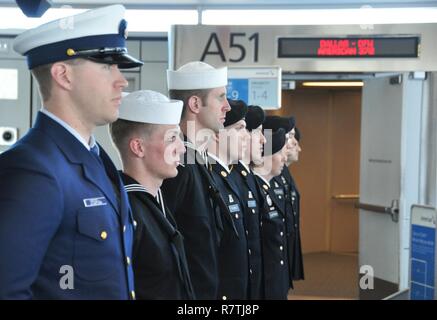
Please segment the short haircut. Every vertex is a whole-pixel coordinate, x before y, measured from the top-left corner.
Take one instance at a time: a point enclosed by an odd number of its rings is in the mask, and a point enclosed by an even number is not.
[[[183,107],[181,116],[182,120],[185,117],[188,104],[188,99],[189,101],[190,97],[195,96],[199,97],[204,105],[206,104],[207,97],[209,93],[210,93],[212,89],[208,89],[186,90],[176,90],[172,89],[170,90],[169,91],[169,98],[183,101]]]
[[[109,125],[110,132],[112,140],[114,144],[118,150],[122,159],[124,159],[124,156],[128,150],[128,144],[130,139],[134,135],[139,135],[143,137],[147,137],[151,135],[157,125],[137,122],[121,119],[119,119]]]
[[[33,68],[31,72],[38,84],[40,95],[43,102],[48,101],[51,95],[52,82],[51,69],[54,63],[50,63]],[[71,65],[76,65],[80,63],[84,59],[73,59],[71,60],[67,60],[62,62]]]

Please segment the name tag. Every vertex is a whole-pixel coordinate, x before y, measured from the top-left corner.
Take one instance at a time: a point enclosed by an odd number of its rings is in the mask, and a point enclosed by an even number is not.
[[[107,201],[105,197],[99,197],[95,198],[91,198],[83,199],[83,200],[85,207],[90,207],[103,206],[107,205]]]
[[[251,208],[255,208],[257,205],[256,201],[254,200],[248,200],[248,207]]]
[[[230,205],[228,206],[231,213],[238,212],[240,211],[240,208],[238,204],[232,204],[234,205]]]
[[[269,214],[269,218],[271,219],[275,218],[279,216],[277,211],[275,210],[276,211],[272,211],[267,214]]]
[[[283,195],[284,193],[283,189],[274,189],[275,194],[278,195]]]

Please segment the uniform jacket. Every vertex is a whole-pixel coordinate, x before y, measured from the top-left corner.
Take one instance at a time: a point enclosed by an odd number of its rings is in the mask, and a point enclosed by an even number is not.
[[[265,294],[265,299],[283,300],[287,299],[288,291],[291,285],[289,278],[290,272],[288,262],[288,246],[286,234],[286,214],[281,203],[278,200],[274,191],[267,183],[257,175],[255,175],[258,184],[260,188],[263,199],[263,206],[261,210],[261,217],[262,221],[261,230],[263,257]]]
[[[134,235],[133,264],[135,279],[135,289],[138,299],[157,299],[161,300],[168,299],[176,300],[183,299],[193,299],[194,296],[185,254],[183,239],[169,210],[165,208],[165,216],[162,207],[152,195],[147,192],[143,186],[126,174],[122,174],[136,224]]]
[[[261,220],[260,209],[262,205],[262,196],[258,187],[254,176],[250,169],[248,171],[241,163],[237,163],[231,172],[230,179],[232,179],[238,187],[243,204],[244,218],[247,239],[248,243],[249,261],[249,299],[264,299],[263,273],[262,262],[262,253],[261,230],[260,226]]]
[[[131,255],[133,235],[132,219],[126,194],[117,171],[107,155],[102,148],[99,157],[90,152],[68,131],[52,119],[40,113],[33,128],[9,150],[0,155],[0,299],[126,299],[134,297],[134,287],[132,267],[128,262]],[[73,289],[66,289],[63,276],[70,274],[74,270]]]
[[[248,261],[248,248],[244,218],[243,203],[240,198],[238,188],[233,181],[224,167],[218,163],[213,163],[214,159],[210,163],[213,178],[225,204],[219,208],[222,216],[223,226],[223,234],[220,244],[218,257],[219,271],[219,298],[229,300],[239,300],[248,299],[249,266]]]
[[[289,247],[289,253],[291,265],[292,280],[304,280],[304,271],[302,251],[301,247],[300,224],[300,194],[293,178],[288,169],[285,165],[280,177],[276,177],[284,186],[287,208],[287,215],[290,216],[290,222],[288,225]]]
[[[184,157],[184,165],[178,166],[178,174],[175,178],[165,179],[161,188],[163,193],[164,201],[172,213],[184,238],[187,259],[195,294],[197,299],[218,299],[218,262],[217,258],[222,229],[220,217],[216,213],[211,193],[211,176],[205,164],[199,161],[200,154],[193,148],[187,145],[187,151]]]

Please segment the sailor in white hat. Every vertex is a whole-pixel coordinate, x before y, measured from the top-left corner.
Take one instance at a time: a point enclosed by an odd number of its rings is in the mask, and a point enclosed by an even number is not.
[[[216,68],[199,60],[182,65],[177,71],[168,70],[167,75],[169,94],[170,98],[184,101],[180,127],[184,135],[187,150],[184,165],[178,168],[178,174],[175,178],[164,181],[162,188],[165,201],[174,214],[185,240],[188,263],[191,273],[194,290],[198,299],[218,299],[218,245],[223,230],[220,214],[216,214],[214,207],[225,204],[221,200],[217,189],[205,164],[206,145],[211,136],[223,128],[223,124],[230,107],[226,97],[227,75],[227,68]]]
[[[95,127],[115,121],[118,116],[122,90],[128,84],[119,69],[141,66],[142,62],[128,55],[125,44],[126,22],[123,18],[125,9],[120,4],[85,12],[65,19],[72,22],[70,28],[61,20],[53,21],[22,33],[15,39],[14,48],[18,53],[25,55],[32,73],[38,82],[43,104],[33,128],[9,150],[0,155],[0,261],[0,299],[135,299],[133,271],[131,262],[133,222],[129,209],[127,195],[117,171],[109,157],[98,145],[91,134]]]
[[[122,177],[128,194],[134,218],[137,223],[134,242],[133,264],[134,268],[136,292],[139,299],[193,299],[194,295],[189,274],[182,237],[178,230],[174,219],[171,213],[165,205],[159,190],[163,180],[176,175],[181,155],[186,151],[181,139],[179,125],[182,109],[182,101],[169,99],[160,93],[148,90],[132,92],[122,99],[119,119],[110,125],[111,136],[121,156],[123,167]]]

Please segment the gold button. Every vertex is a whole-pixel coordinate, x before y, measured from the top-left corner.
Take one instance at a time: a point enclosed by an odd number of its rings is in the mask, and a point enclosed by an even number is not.
[[[250,256],[251,254],[251,249],[248,249],[248,252]]]
[[[123,228],[123,232],[126,232],[126,225],[124,225]]]
[[[281,265],[284,265],[284,261],[282,259],[280,262]]]
[[[227,300],[227,297],[226,296],[222,296],[222,300]]]
[[[235,214],[235,218],[238,219],[239,217],[239,215],[237,214]]]
[[[135,291],[131,291],[131,297],[134,301],[136,299],[135,296]]]
[[[283,250],[283,246],[281,246],[279,247],[282,252]]]
[[[225,171],[221,171],[221,175],[224,177],[227,177],[227,173]]]
[[[241,173],[245,178],[247,176],[247,172],[243,170],[242,169]]]
[[[126,257],[126,261],[127,265],[130,265],[131,263],[130,257]]]
[[[68,50],[67,48],[66,54],[69,56],[74,56],[76,53],[74,49],[70,48]]]
[[[106,231],[102,231],[100,235],[101,239],[105,240],[107,237],[107,232]]]
[[[250,271],[249,269],[251,276],[253,272],[251,268]]]
[[[268,190],[268,186],[264,184],[263,187],[265,190]]]
[[[281,199],[282,199],[282,196],[279,195],[278,198]]]
[[[281,238],[283,236],[283,232],[281,230],[280,234]]]
[[[252,209],[252,213],[255,214],[255,209]]]
[[[137,227],[137,223],[135,219],[133,222],[133,226],[136,228]]]

